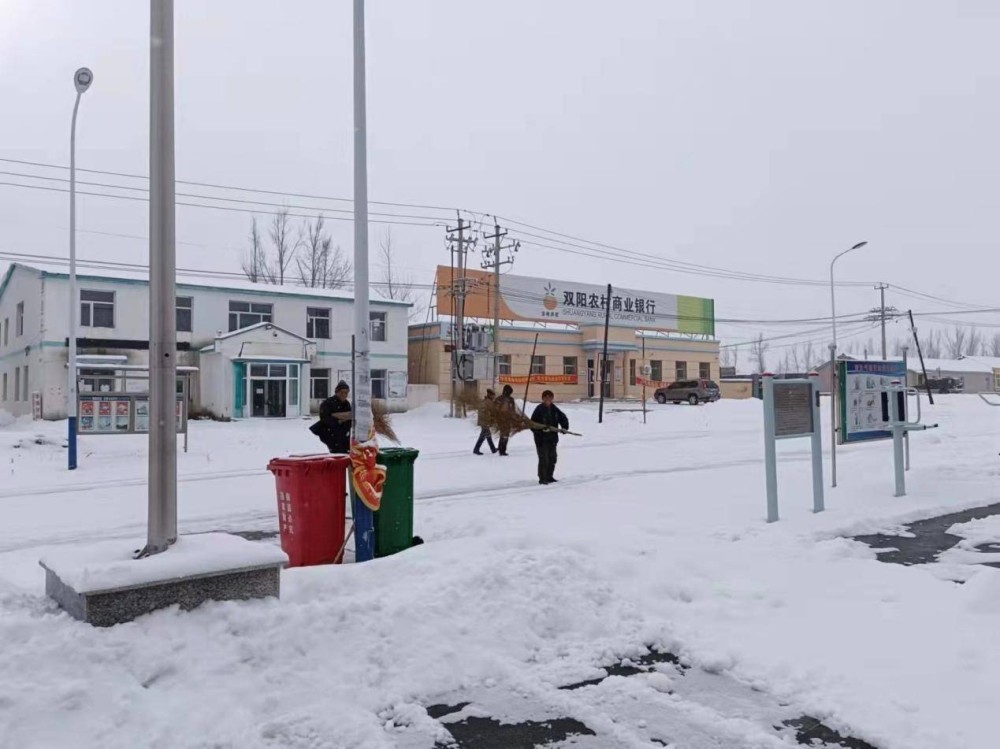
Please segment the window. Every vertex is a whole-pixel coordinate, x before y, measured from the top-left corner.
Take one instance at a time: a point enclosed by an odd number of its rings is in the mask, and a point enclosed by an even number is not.
[[[101,369],[81,369],[79,373],[78,388],[81,392],[113,392],[116,390],[113,372]]]
[[[679,381],[687,379],[687,363],[683,361],[679,361],[675,363],[675,379]]]
[[[370,341],[385,342],[387,339],[387,313],[383,312],[369,312],[370,322]]]
[[[328,308],[307,308],[307,316],[306,337],[310,339],[331,339],[330,328],[331,310]]]
[[[178,296],[176,299],[176,332],[192,332],[193,324],[193,297],[182,297]]]
[[[569,375],[576,376],[578,368],[578,361],[577,357],[563,357],[563,375]]]
[[[545,375],[545,355],[533,355],[531,358],[531,364],[530,373],[533,375]]]
[[[371,369],[371,398],[385,399],[387,387],[387,370],[383,369]]]
[[[115,291],[80,290],[80,303],[81,310],[80,324],[84,327],[107,328],[115,328]]]
[[[16,336],[20,337],[24,335],[24,302],[19,302],[16,307]]]
[[[290,368],[288,385],[289,389],[288,396],[288,406],[299,406],[299,388],[298,367],[294,366]]]
[[[511,355],[507,354],[502,354],[497,356],[497,371],[498,375],[511,375]]]
[[[5,371],[2,376],[2,401],[6,402],[8,398],[8,375]]]
[[[3,345],[6,347],[9,343],[9,318],[3,321],[3,325],[1,326],[3,329]]]
[[[23,388],[22,401],[29,401],[29,392],[30,388],[29,383],[29,367],[26,365],[24,368],[24,375]]]
[[[19,400],[21,384],[21,375],[20,368],[16,366],[15,371],[15,382],[13,396],[13,400],[15,401]]]
[[[272,322],[273,312],[273,305],[269,303],[255,303],[235,301],[229,301],[229,331],[231,332],[265,322]]]
[[[996,369],[994,372],[994,389],[1000,393],[1000,369]]]
[[[703,362],[699,364],[699,378],[705,380],[711,380],[711,363]]]
[[[631,359],[629,363],[629,382],[630,386],[634,386],[637,384],[636,373],[636,359]]]
[[[329,397],[330,379],[330,369],[312,369],[310,373],[310,397],[314,400],[324,400]]]
[[[662,375],[662,360],[650,360],[651,373],[650,377],[653,382],[661,382],[663,378]]]

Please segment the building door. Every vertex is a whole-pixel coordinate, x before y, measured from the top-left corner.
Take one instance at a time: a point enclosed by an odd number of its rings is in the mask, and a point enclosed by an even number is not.
[[[605,398],[609,398],[613,397],[614,372],[614,363],[613,359],[601,359],[602,378],[601,376],[603,393]]]
[[[267,381],[267,393],[266,416],[271,417],[284,418],[286,415],[286,380],[271,379]]]
[[[252,411],[252,416],[256,418],[266,417],[275,418],[284,418],[286,414],[286,404],[287,382],[283,379],[251,379]]]
[[[587,364],[587,397],[592,399],[595,395],[595,377],[594,360],[588,357]]]
[[[266,415],[267,403],[267,380],[251,380],[252,412],[252,417],[263,417]]]

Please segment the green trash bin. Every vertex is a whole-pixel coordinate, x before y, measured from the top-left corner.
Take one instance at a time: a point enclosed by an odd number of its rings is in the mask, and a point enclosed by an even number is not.
[[[387,472],[380,509],[374,513],[375,545],[375,557],[384,557],[410,548],[413,544],[413,506],[414,496],[413,487],[414,463],[419,453],[418,449],[406,448],[384,448],[379,451],[379,463],[386,466]]]

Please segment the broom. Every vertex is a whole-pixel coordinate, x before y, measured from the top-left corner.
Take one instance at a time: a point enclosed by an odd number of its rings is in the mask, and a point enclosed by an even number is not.
[[[516,410],[509,410],[498,408],[495,402],[479,398],[475,393],[463,392],[458,395],[456,400],[469,409],[479,413],[482,426],[489,429],[493,433],[513,435],[526,430],[549,430],[576,436],[583,436],[582,434],[559,428],[552,428],[531,420],[523,413]]]
[[[401,443],[392,426],[387,407],[383,401],[375,400],[372,403],[373,425],[377,435],[384,437],[394,443],[399,444]],[[353,411],[333,413],[333,416],[340,421],[349,421],[353,419]]]

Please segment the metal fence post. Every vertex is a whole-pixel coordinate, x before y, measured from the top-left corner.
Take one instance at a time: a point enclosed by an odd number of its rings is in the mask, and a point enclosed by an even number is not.
[[[764,409],[765,468],[767,496],[767,522],[774,522],[779,519],[778,506],[775,426],[773,378],[772,373],[763,373],[762,378],[762,386]]]
[[[813,412],[813,431],[811,437],[812,459],[812,469],[814,504],[813,508],[814,512],[821,512],[825,510],[824,499],[822,445],[822,427],[820,397],[821,390],[818,372],[811,372],[809,378],[812,388],[811,392]]]

